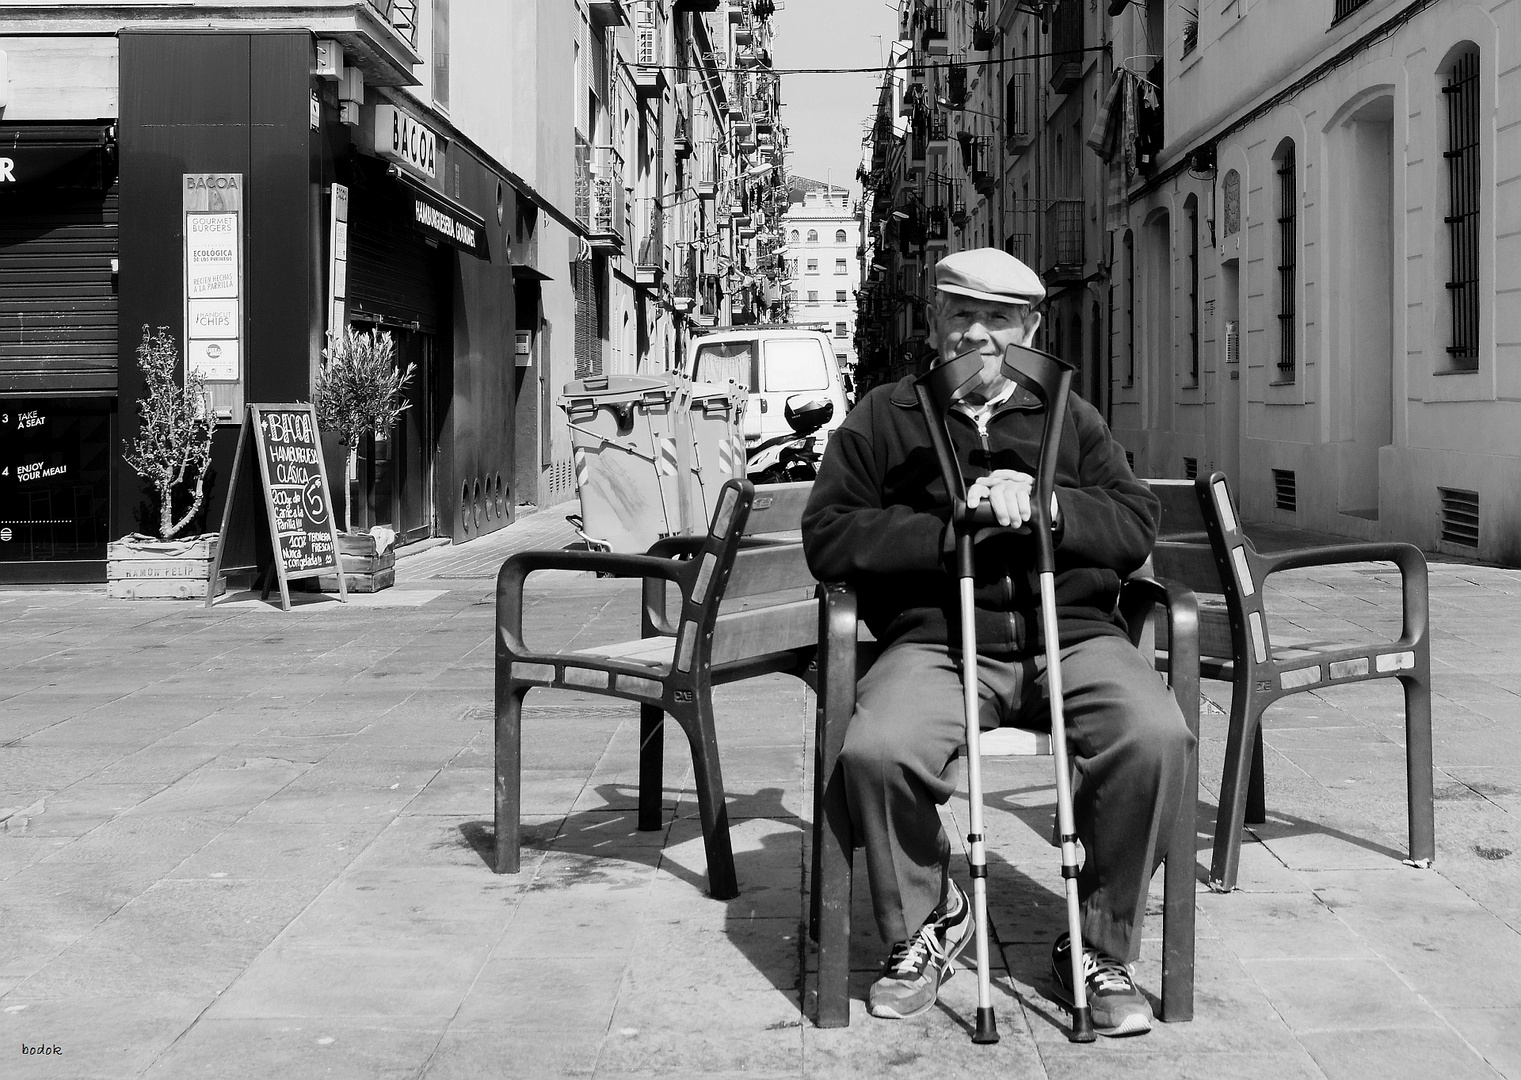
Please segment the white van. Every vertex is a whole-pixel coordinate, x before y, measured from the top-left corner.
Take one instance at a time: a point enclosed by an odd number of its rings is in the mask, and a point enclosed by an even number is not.
[[[705,334],[690,341],[684,373],[697,382],[722,385],[734,381],[749,391],[743,427],[748,446],[792,432],[783,414],[789,398],[800,395],[812,398],[825,397],[834,404],[833,416],[820,433],[826,440],[843,422],[848,406],[841,375],[828,334],[819,331],[784,328],[738,328]]]

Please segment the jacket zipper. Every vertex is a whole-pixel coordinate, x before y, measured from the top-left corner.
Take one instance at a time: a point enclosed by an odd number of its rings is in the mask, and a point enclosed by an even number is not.
[[[1013,610],[1014,591],[1011,574],[1005,573],[1001,582],[1009,639],[1013,647],[1017,650],[1024,644],[1018,639],[1018,626]],[[987,423],[989,416],[985,413],[972,419],[980,440],[985,459],[991,462],[991,453]]]

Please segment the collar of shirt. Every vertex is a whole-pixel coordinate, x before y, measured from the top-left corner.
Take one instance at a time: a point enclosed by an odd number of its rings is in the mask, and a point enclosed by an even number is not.
[[[1010,380],[1002,390],[992,398],[979,405],[971,404],[964,399],[958,399],[952,406],[966,415],[980,428],[997,408],[1011,399],[1019,388],[1017,383]]]

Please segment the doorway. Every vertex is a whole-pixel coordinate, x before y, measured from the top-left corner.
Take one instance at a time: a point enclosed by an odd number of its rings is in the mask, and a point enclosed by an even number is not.
[[[426,538],[433,532],[433,492],[436,433],[434,421],[436,365],[436,337],[415,330],[391,328],[399,370],[413,364],[413,373],[404,390],[407,405],[389,436],[368,437],[362,444],[359,481],[368,525],[387,525],[396,531],[398,544]]]
[[[1341,167],[1335,172],[1342,180],[1340,224],[1339,255],[1342,326],[1336,337],[1348,362],[1336,380],[1341,405],[1338,418],[1343,445],[1338,481],[1338,510],[1343,514],[1376,521],[1379,516],[1379,453],[1393,441],[1393,260],[1394,238],[1393,191],[1393,98],[1384,95],[1363,106],[1342,124],[1337,142]]]

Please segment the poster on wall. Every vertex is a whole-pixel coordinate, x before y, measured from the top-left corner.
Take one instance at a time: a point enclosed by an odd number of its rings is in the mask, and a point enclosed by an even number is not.
[[[183,173],[185,359],[188,368],[199,371],[206,379],[213,414],[220,423],[236,422],[243,407],[243,175],[238,173]]]

